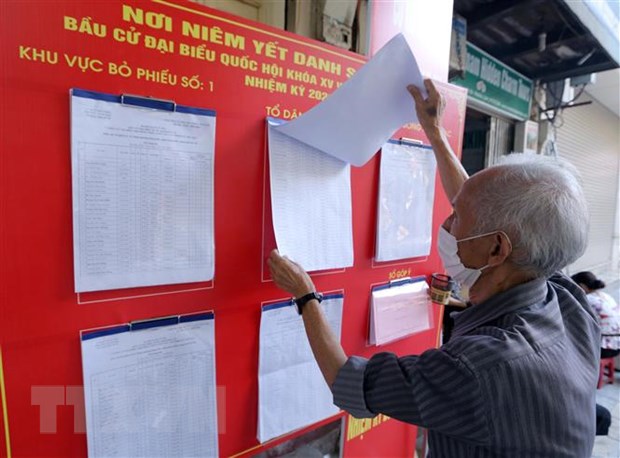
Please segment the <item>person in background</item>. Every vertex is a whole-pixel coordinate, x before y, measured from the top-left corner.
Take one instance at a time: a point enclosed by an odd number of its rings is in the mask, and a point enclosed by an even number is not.
[[[582,255],[587,244],[588,212],[583,192],[574,172],[553,158],[516,156],[511,162],[491,167],[469,177],[450,147],[441,124],[444,102],[432,81],[426,79],[427,99],[414,85],[407,88],[414,98],[418,119],[431,144],[442,184],[454,210],[439,230],[438,251],[448,274],[460,284],[460,297],[472,305],[454,316],[455,324],[450,341],[439,348],[427,350],[420,355],[399,356],[389,352],[376,353],[369,359],[356,356],[348,357],[326,321],[314,283],[302,267],[273,250],[268,261],[275,284],[295,297],[316,362],[333,394],[335,404],[358,418],[369,418],[381,414],[428,429],[429,450],[432,457],[584,458],[591,455],[595,433],[595,389],[598,377],[599,326],[582,290],[559,271]],[[324,224],[319,221],[307,221],[299,224]]]
[[[594,310],[598,316],[601,329],[601,358],[611,358],[620,354],[620,307],[610,295],[602,291],[606,286],[604,282],[596,277],[592,272],[584,271],[576,274],[571,277],[585,292],[588,302]]]
[[[598,316],[601,329],[601,349],[600,354],[601,358],[608,358],[617,356],[620,352],[620,308],[613,298],[602,290],[606,286],[604,282],[596,277],[592,272],[586,271],[582,271],[572,276],[573,281],[579,285],[585,292],[588,302],[592,307]],[[596,435],[604,436],[608,434],[612,421],[611,412],[602,405],[596,404]]]
[[[604,436],[608,435],[612,420],[611,412],[606,408],[602,405],[596,404],[596,436]]]

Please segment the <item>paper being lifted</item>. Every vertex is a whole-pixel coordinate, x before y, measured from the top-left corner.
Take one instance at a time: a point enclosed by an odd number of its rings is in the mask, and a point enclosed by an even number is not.
[[[413,99],[406,89],[408,85],[413,84],[421,88],[424,94],[423,78],[415,58],[403,35],[399,34],[394,37],[366,64],[350,79],[324,101],[300,117],[289,123],[278,127],[278,131],[325,153],[356,166],[363,166],[399,128],[405,124],[417,121]]]
[[[262,442],[306,426],[338,413],[339,409],[333,403],[332,393],[328,387],[313,356],[304,328],[303,321],[289,301],[263,306],[260,327],[259,356],[259,412],[257,438]],[[328,322],[336,337],[340,341],[343,304],[343,294],[325,295],[322,305]]]
[[[312,271],[350,267],[353,263],[352,212],[351,200],[350,165],[334,158],[277,131],[278,120],[267,119],[268,133],[270,184],[272,207],[272,221],[277,244],[279,251],[303,266],[308,271]]]

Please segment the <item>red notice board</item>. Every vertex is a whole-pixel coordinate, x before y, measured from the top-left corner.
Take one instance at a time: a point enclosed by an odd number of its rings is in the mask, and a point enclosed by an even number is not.
[[[258,347],[260,303],[284,298],[282,293],[263,275],[265,228],[265,115],[292,118],[316,105],[364,64],[366,58],[334,47],[187,2],[167,0],[83,1],[61,0],[30,2],[12,0],[0,2],[2,151],[0,160],[2,276],[0,320],[0,342],[2,378],[0,456],[86,456],[83,410],[78,398],[82,384],[79,330],[156,317],[213,309],[216,315],[217,371],[220,455],[249,455],[318,426],[314,425],[261,446],[256,440]],[[138,94],[217,111],[215,162],[215,277],[212,282],[76,294],[73,288],[73,272],[69,89],[74,87],[115,94]],[[379,157],[352,171],[354,247],[354,267],[314,277],[318,290],[343,290],[345,295],[342,341],[347,353],[369,356],[378,349],[366,346],[370,285],[405,276],[426,275],[441,268],[434,244],[430,258],[382,264],[373,263]],[[382,451],[382,441],[388,441],[394,453],[410,453],[415,428],[384,417],[362,436],[344,432],[344,455],[358,456],[362,439],[367,451]],[[453,149],[460,151],[465,111],[465,90],[442,84],[447,101],[446,123]],[[408,355],[437,345],[437,328],[380,348]],[[433,222],[435,231],[450,209],[438,181]],[[397,135],[424,140],[419,124],[404,127]],[[54,400],[53,410],[40,404],[41,396]],[[441,322],[438,307],[435,323]]]

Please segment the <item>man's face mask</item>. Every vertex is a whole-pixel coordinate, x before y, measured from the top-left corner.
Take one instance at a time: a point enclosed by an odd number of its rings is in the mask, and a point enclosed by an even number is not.
[[[494,231],[458,240],[442,226],[439,230],[438,239],[438,251],[447,273],[451,276],[454,281],[460,285],[460,297],[465,301],[469,301],[469,292],[480,276],[483,270],[489,267],[488,264],[479,268],[468,268],[462,262],[458,254],[458,243],[464,241],[471,240],[500,232],[501,231]]]

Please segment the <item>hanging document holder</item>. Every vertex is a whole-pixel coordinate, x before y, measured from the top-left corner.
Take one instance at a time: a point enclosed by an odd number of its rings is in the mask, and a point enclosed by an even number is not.
[[[386,262],[427,257],[430,253],[432,237],[432,223],[436,168],[436,161],[431,147],[412,139],[402,138],[398,140],[390,140],[383,145],[381,152],[379,179],[375,261]]]
[[[370,345],[381,345],[433,328],[433,314],[432,303],[428,295],[428,285],[424,277],[398,279],[389,283],[373,287],[371,295],[369,341]]]
[[[213,281],[215,268],[214,223],[214,166],[216,115],[214,110],[179,105],[175,101],[127,94],[117,95],[72,88],[70,92],[71,110],[71,139],[75,292],[79,293],[139,287]]]
[[[127,456],[156,456],[163,453],[169,456],[218,456],[215,359],[215,336],[213,311],[193,314],[158,318],[133,322],[111,327],[82,331],[81,337],[88,457]]]

